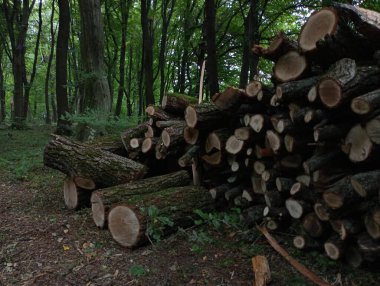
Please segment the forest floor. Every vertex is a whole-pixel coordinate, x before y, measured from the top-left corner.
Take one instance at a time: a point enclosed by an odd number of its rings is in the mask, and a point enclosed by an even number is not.
[[[257,231],[240,229],[222,222],[234,214],[214,215],[211,223],[206,221],[203,225],[181,231],[152,245],[148,245],[135,250],[128,250],[115,243],[106,230],[99,230],[93,225],[90,209],[84,209],[75,212],[65,209],[62,196],[62,188],[63,174],[43,167],[42,160],[43,149],[52,131],[51,127],[39,126],[24,131],[0,130],[0,285],[252,285],[254,275],[251,266],[251,258],[255,255],[264,255],[268,258],[272,273],[273,285],[311,285],[270,248],[265,239]],[[299,252],[290,246],[291,236],[284,234],[275,237],[295,257],[333,285],[380,285],[380,273],[366,270],[352,270],[337,262],[330,261],[323,255],[314,252],[306,253]],[[223,227],[214,228],[215,222],[220,222]]]

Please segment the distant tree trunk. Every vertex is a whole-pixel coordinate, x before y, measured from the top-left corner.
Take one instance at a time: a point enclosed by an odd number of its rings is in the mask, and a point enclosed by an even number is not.
[[[125,91],[125,73],[126,51],[126,46],[127,28],[129,15],[129,11],[131,3],[131,0],[120,0],[121,12],[121,19],[122,17],[121,26],[121,30],[122,34],[121,41],[120,55],[119,68],[119,84],[117,101],[115,111],[115,116],[120,116],[123,96]]]
[[[207,44],[207,60],[206,64],[208,83],[209,89],[211,96],[215,93],[219,92],[218,75],[218,69],[216,47],[216,33],[215,29],[216,21],[216,11],[215,0],[205,0],[205,23],[204,21]]]
[[[133,58],[133,52],[132,45],[130,45],[129,54],[129,59],[128,78],[128,88],[126,98],[127,109],[127,113],[128,117],[132,116],[132,112],[131,93],[132,76]]]
[[[45,104],[46,116],[45,120],[46,124],[51,124],[50,104],[49,87],[51,71],[51,67],[54,54],[55,42],[54,18],[55,10],[55,0],[52,1],[52,6],[50,20],[50,40],[51,38],[50,51],[48,60],[48,64],[46,73],[44,89],[45,97]]]
[[[69,122],[64,117],[67,112],[69,112],[69,108],[67,92],[67,63],[68,49],[70,29],[70,15],[69,0],[58,0],[59,12],[59,26],[57,38],[56,57],[56,87],[57,109],[57,114],[58,118],[57,123],[57,134],[69,134]]]
[[[71,52],[68,58],[69,62],[69,67],[68,71],[72,71],[70,75],[69,81],[71,82],[69,89],[69,94],[73,95],[69,99],[69,106],[70,110],[78,112],[79,111],[80,93],[81,95],[80,89],[82,89],[82,85],[79,84],[80,80],[80,76],[79,67],[80,63],[77,54],[77,50],[75,41],[75,37],[79,38],[79,28],[77,28],[74,21],[76,17],[71,17],[70,24],[70,29],[71,31],[69,41],[69,45]],[[70,9],[70,13],[73,14],[73,8],[71,4]]]
[[[104,57],[104,31],[101,10],[100,0],[79,0],[79,6],[81,21],[81,27],[80,44],[82,64],[85,72],[83,94],[81,95],[80,112],[85,112],[87,109],[96,110],[100,116],[105,116],[110,110],[111,106],[110,95],[110,91],[105,70]]]
[[[26,39],[30,14],[36,1],[34,0],[29,6],[29,0],[25,0],[21,1],[13,1],[13,3],[6,1],[2,1],[1,8],[4,16],[10,42],[12,55],[12,65],[14,90],[13,97],[14,108],[12,113],[12,117],[15,127],[20,127],[24,124],[26,117],[24,111],[24,85],[26,77],[25,59],[26,43]]]
[[[0,49],[0,122],[4,121],[5,119],[5,114],[6,110],[5,105],[5,91],[4,80],[5,82],[4,76],[2,64],[3,47],[1,44]]]
[[[38,28],[35,47],[34,52],[34,56],[32,68],[32,72],[31,73],[29,83],[26,77],[26,69],[24,72],[24,98],[23,109],[24,107],[23,114],[24,118],[26,118],[28,114],[29,103],[30,91],[34,81],[36,73],[36,68],[38,57],[39,48],[41,32],[42,28],[42,0],[39,1],[38,16]],[[26,68],[25,66],[24,64],[24,68]]]
[[[257,69],[259,61],[258,55],[252,53],[251,49],[253,45],[259,42],[259,5],[258,1],[250,0],[250,8],[247,17],[244,18],[244,37],[243,48],[242,65],[240,73],[240,82],[239,84],[240,88],[244,88],[247,84],[249,80],[252,80],[257,73]],[[260,12],[263,14],[263,11]]]
[[[155,103],[153,91],[153,20],[149,16],[149,12],[151,8],[151,0],[141,0],[141,22],[143,33],[143,43],[144,57],[143,55],[144,62],[143,66],[144,70],[144,75],[145,97],[145,104],[147,105]]]
[[[162,21],[162,27],[160,45],[159,61],[160,81],[160,102],[161,102],[164,95],[165,89],[165,70],[166,50],[168,34],[168,30],[170,22],[174,9],[175,0],[163,0],[162,3],[161,13]],[[170,3],[170,8],[169,6]]]

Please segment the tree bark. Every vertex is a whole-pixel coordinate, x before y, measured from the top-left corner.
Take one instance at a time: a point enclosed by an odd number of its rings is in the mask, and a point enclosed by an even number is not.
[[[111,186],[127,182],[144,176],[146,170],[145,166],[131,160],[102,150],[83,144],[72,141],[60,136],[55,136],[44,149],[44,165],[58,170],[73,178],[80,177],[87,179],[92,179],[97,187],[107,186]]]
[[[155,193],[165,189],[178,187],[190,184],[191,181],[187,171],[179,171],[177,172],[136,181],[103,189],[98,190],[92,193],[91,199],[93,219],[97,227],[104,228],[106,225],[106,221],[109,209],[112,205],[128,201],[132,196],[142,196],[148,194]]]
[[[111,99],[110,90],[105,70],[104,57],[104,30],[101,9],[100,0],[79,0],[79,6],[81,21],[81,33],[80,46],[82,63],[85,74],[83,90],[80,106],[80,110],[82,113],[89,109],[95,110],[103,114],[98,114],[102,117],[110,112],[111,106]]]
[[[141,195],[132,197],[127,201],[112,208],[108,216],[108,226],[112,236],[120,245],[130,248],[136,247],[148,241],[146,234],[152,233],[152,228],[160,222],[155,219],[154,215],[149,216],[149,209],[157,208],[159,216],[169,219],[172,223],[162,225],[163,231],[160,235],[165,235],[174,231],[178,226],[183,227],[188,227],[192,225],[196,216],[193,209],[200,209],[202,210],[209,209],[213,202],[211,196],[207,196],[207,190],[201,187],[195,186],[186,186],[188,187],[171,188],[155,193],[142,196]],[[153,240],[153,237],[148,238]]]
[[[56,86],[57,108],[57,128],[56,133],[70,135],[70,123],[65,117],[66,113],[70,112],[67,91],[67,61],[69,40],[70,28],[70,9],[68,0],[58,0],[59,12],[59,25],[57,38],[56,57]]]

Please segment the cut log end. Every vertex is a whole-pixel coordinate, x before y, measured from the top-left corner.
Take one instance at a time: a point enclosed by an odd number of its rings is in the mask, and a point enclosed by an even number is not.
[[[82,177],[74,177],[74,181],[75,185],[83,189],[88,190],[93,190],[97,187],[96,186],[95,182],[91,179],[86,178]]]
[[[331,35],[336,29],[338,21],[338,16],[333,8],[324,8],[319,11],[312,14],[304,25],[300,34],[299,39],[299,44],[300,48],[304,51],[311,51],[316,49],[316,45],[318,41],[322,39],[327,35]]]
[[[226,143],[226,151],[231,154],[235,155],[239,153],[242,149],[244,144],[244,141],[239,140],[233,135],[229,137]]]
[[[161,134],[161,138],[163,143],[165,147],[169,147],[171,142],[171,139],[169,133],[165,130],[163,130]]]
[[[304,213],[304,209],[302,205],[299,201],[292,199],[288,199],[285,203],[286,208],[288,211],[291,217],[295,218],[296,219],[300,219]]]
[[[147,138],[143,141],[141,149],[142,153],[146,153],[150,151],[150,149],[151,151],[153,146],[153,142],[152,138]]]
[[[320,98],[322,102],[326,107],[331,108],[338,106],[342,99],[342,94],[341,87],[338,82],[333,79],[327,78],[321,81],[318,85],[318,93]]]
[[[306,241],[304,237],[302,236],[296,236],[293,240],[293,244],[296,248],[300,249],[304,249],[306,246]]]
[[[295,51],[291,51],[286,54],[279,59],[274,68],[274,75],[279,81],[286,82],[296,79],[306,70],[307,64],[306,57]]]
[[[250,119],[249,124],[253,130],[257,133],[258,133],[263,129],[264,125],[264,116],[260,114],[257,114],[250,117]]]
[[[257,81],[255,80],[251,82],[246,86],[246,94],[250,97],[256,97],[261,90],[262,89],[262,85],[260,81]]]
[[[279,151],[281,147],[281,139],[279,135],[273,131],[272,130],[268,130],[266,134],[267,139],[272,150],[275,152]]]
[[[69,177],[67,177],[64,181],[63,193],[64,195],[64,202],[67,208],[70,209],[76,209],[78,206],[78,197],[77,188],[73,179]]]
[[[346,137],[345,142],[343,148],[348,148],[349,152],[349,159],[353,162],[362,162],[366,160],[369,156],[373,148],[373,144],[368,135],[365,129],[359,124],[353,127],[349,132]]]
[[[193,145],[197,143],[199,135],[199,130],[194,128],[186,127],[185,126],[184,133],[184,138],[187,144]]]
[[[188,106],[185,111],[185,120],[188,126],[188,127],[195,128],[195,127],[197,124],[197,115],[196,111],[192,106]]]
[[[145,232],[139,219],[135,212],[130,208],[126,206],[117,206],[112,208],[108,216],[108,227],[113,239],[121,245],[130,248],[135,246],[140,240],[140,238]]]
[[[324,244],[324,248],[327,255],[327,256],[333,260],[338,260],[341,256],[342,255],[341,251],[337,245],[332,242],[329,242],[329,241]]]
[[[352,111],[353,111],[357,114],[362,115],[367,114],[370,112],[371,108],[370,103],[366,101],[359,98],[355,98],[357,99],[353,99],[351,103],[351,107]]]
[[[315,102],[318,96],[318,94],[316,86],[313,86],[309,91],[307,95],[308,101],[311,102]],[[306,123],[306,120],[305,121]]]
[[[326,203],[329,207],[333,209],[337,209],[342,207],[344,203],[344,198],[340,195],[333,192],[328,192],[328,191],[323,194],[323,198]]]
[[[94,192],[91,197],[91,204],[92,214],[93,220],[96,226],[100,228],[104,228],[106,223],[106,217],[105,208],[103,204],[102,200],[97,193]]]

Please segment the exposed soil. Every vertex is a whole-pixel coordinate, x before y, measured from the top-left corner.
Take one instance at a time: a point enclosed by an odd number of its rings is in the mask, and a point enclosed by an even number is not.
[[[113,241],[107,230],[98,230],[92,221],[90,209],[84,209],[75,212],[65,209],[62,196],[62,187],[63,175],[41,166],[33,167],[26,176],[17,179],[3,174],[9,170],[0,166],[0,285],[252,285],[254,277],[251,266],[251,257],[258,254],[267,256],[272,270],[273,285],[311,285],[269,247],[265,239],[255,231],[247,232],[230,227],[219,230],[206,225],[182,231],[153,245],[149,245],[133,250],[123,248]],[[290,250],[292,255],[296,257],[334,285],[380,285],[380,275],[361,270],[352,271],[338,263],[330,261],[315,253],[307,254],[296,251],[289,246],[287,239],[292,238],[287,235],[277,236],[280,243]],[[27,141],[21,138],[16,142],[4,138],[5,132],[0,131],[0,141],[1,153],[12,149],[4,147],[1,143],[20,144]],[[24,146],[16,146],[21,150]]]

